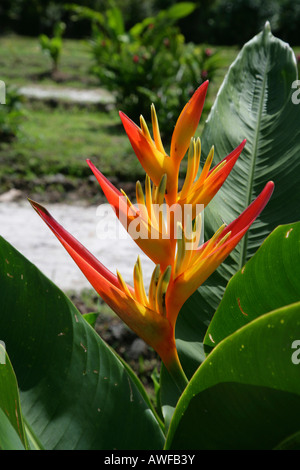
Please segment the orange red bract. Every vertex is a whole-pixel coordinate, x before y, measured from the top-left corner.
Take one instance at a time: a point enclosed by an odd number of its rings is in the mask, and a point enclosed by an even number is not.
[[[170,372],[181,369],[175,343],[175,327],[178,315],[183,304],[223,261],[236,246],[267,203],[273,191],[274,186],[273,182],[268,182],[262,192],[240,216],[226,227],[222,226],[211,239],[199,245],[199,224],[196,223],[202,216],[197,207],[206,207],[225,181],[244,148],[246,141],[241,142],[236,148],[217,165],[211,169],[214,151],[213,146],[199,176],[201,145],[200,140],[193,137],[200,119],[207,90],[208,82],[204,82],[196,91],[179,116],[171,139],[170,156],[166,154],[160,134],[157,116],[153,105],[151,111],[153,139],[145,121],[141,116],[139,127],[123,113],[119,114],[134,151],[146,173],[144,189],[139,181],[136,185],[136,206],[132,203],[124,192],[115,188],[97,168],[88,159],[88,164],[120,221],[137,244],[154,263],[153,273],[148,292],[145,290],[141,264],[138,258],[133,270],[133,285],[127,285],[118,271],[114,274],[107,269],[70,234],[38,203],[30,201],[33,207],[66,249],[92,285],[102,298],[119,316],[122,320],[146,342],[155,349]],[[186,175],[182,188],[178,189],[178,180],[180,163],[188,151],[188,161]],[[189,213],[189,222],[195,222],[189,225],[184,217],[186,207],[192,210]],[[133,233],[132,227],[136,228],[138,224],[139,228]],[[163,205],[165,210],[159,211]]]

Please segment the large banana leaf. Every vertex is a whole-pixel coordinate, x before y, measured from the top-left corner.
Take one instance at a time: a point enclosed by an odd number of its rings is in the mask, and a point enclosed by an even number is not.
[[[210,324],[204,339],[204,343],[208,351],[229,335],[258,317],[271,311],[300,301],[300,222],[292,224],[282,225],[275,229],[262,245],[252,259],[229,281],[220,304]]]
[[[271,180],[275,181],[275,191],[270,202],[264,210],[258,221],[249,231],[232,258],[235,270],[242,267],[247,259],[251,257],[260,245],[262,241],[277,225],[297,221],[300,214],[299,206],[300,198],[300,107],[294,104],[292,98],[294,91],[292,86],[297,77],[297,68],[295,56],[291,48],[285,43],[273,36],[268,23],[262,32],[246,44],[231,67],[220,90],[205,127],[202,138],[203,150],[206,155],[211,145],[215,145],[216,154],[215,163],[219,161],[233,148],[245,138],[247,142],[244,150],[228,179],[207,212],[206,223],[208,236],[222,219],[228,223],[247,207],[262,189],[267,181]]]
[[[300,396],[299,365],[293,361],[293,343],[300,338],[300,301],[263,315],[240,329],[220,342],[198,369],[180,399],[175,411],[170,425],[166,443],[166,449],[204,450],[217,449],[245,450],[270,449],[300,446],[295,437],[299,431]]]
[[[96,449],[160,449],[163,445],[164,439],[163,432],[144,390],[139,381],[102,340],[66,296],[31,263],[0,237],[0,294],[1,300],[0,323],[0,338],[5,344],[17,378],[20,394],[22,413],[30,440],[37,448],[70,450],[75,449],[91,450]],[[11,403],[13,396],[17,398],[15,386],[5,387],[5,382],[0,382],[1,397],[0,408],[7,409],[10,402],[9,414],[15,413],[15,400]],[[1,424],[7,428],[7,421],[4,414],[0,415]]]

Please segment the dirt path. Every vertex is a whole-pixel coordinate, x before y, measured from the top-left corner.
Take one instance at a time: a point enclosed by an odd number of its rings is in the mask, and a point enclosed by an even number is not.
[[[113,104],[114,101],[112,95],[107,91],[101,88],[97,88],[82,90],[74,88],[60,86],[59,88],[55,87],[33,84],[33,85],[21,87],[19,91],[22,95],[30,99],[66,101],[81,104],[95,104],[108,105]]]
[[[122,227],[114,232],[117,219],[108,205],[84,207],[78,205],[46,204],[47,208],[55,218],[85,246],[108,268],[114,273],[118,270],[123,276],[126,281],[132,283],[133,267],[139,253],[140,254],[146,285],[148,285],[154,265],[139,249]],[[71,289],[78,291],[91,286],[71,258],[52,233],[32,208],[28,202],[0,202],[0,234],[33,263],[47,276],[57,284],[64,291]]]

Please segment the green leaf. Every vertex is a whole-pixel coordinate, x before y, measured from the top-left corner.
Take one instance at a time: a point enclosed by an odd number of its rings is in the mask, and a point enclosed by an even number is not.
[[[116,38],[120,35],[124,34],[125,33],[125,29],[121,10],[117,7],[109,8],[106,12],[107,20],[107,24],[110,28],[111,32]]]
[[[196,4],[192,2],[181,2],[171,6],[171,7],[166,10],[166,12],[168,17],[173,19],[177,19],[177,20],[185,17],[189,15],[195,10],[196,6]]]
[[[278,444],[275,450],[300,450],[300,431],[298,432],[297,432],[291,436],[288,437]]]
[[[24,431],[24,427],[21,410],[18,386],[15,374],[5,348],[3,341],[1,341],[0,344],[0,449],[4,450],[23,449],[28,446],[26,436]]]
[[[212,316],[222,297],[227,282],[255,253],[263,241],[278,225],[296,222],[299,218],[300,184],[300,126],[300,106],[292,103],[293,83],[297,78],[297,68],[295,56],[289,45],[272,36],[268,23],[263,31],[245,45],[230,68],[221,87],[204,128],[202,139],[203,156],[206,157],[212,145],[215,146],[215,165],[246,138],[246,146],[225,183],[209,205],[205,210],[205,239],[210,238],[223,222],[230,223],[254,200],[269,180],[274,180],[275,189],[270,201],[260,216],[237,247],[220,267],[199,290],[202,300],[202,307],[208,316]]]
[[[142,34],[146,27],[155,22],[155,18],[153,17],[147,17],[142,21],[137,23],[129,29],[129,30],[128,34],[133,38],[136,40],[138,40],[140,35]]]
[[[83,314],[83,317],[94,329],[96,321],[99,315],[99,313],[97,312],[91,312],[89,313]]]
[[[11,423],[8,417],[0,407],[0,450],[26,450],[17,432]]]
[[[299,349],[294,351],[294,341],[300,340],[300,302],[264,315],[238,330],[220,343],[201,365],[181,397],[172,419],[166,443],[166,449],[201,449],[205,450],[214,449],[274,449],[283,441],[298,432],[300,428],[299,422],[300,404],[299,359],[295,360],[299,355]]]
[[[262,315],[278,308],[300,301],[300,222],[296,223],[280,226],[273,231],[265,241],[250,261],[229,281],[222,300],[211,322],[206,334],[204,342],[205,346],[208,350],[214,347],[226,337],[238,329]]]
[[[200,296],[197,291],[194,295],[189,298],[182,308],[176,324],[176,329],[175,333],[176,339],[176,343],[180,358],[182,364],[186,374],[190,378],[198,367],[205,357],[203,347],[203,339],[210,321],[209,319],[201,309],[200,304]]]
[[[132,376],[113,352],[101,339],[66,296],[33,265],[2,238],[0,238],[0,293],[1,297],[0,336],[5,343],[14,367],[19,386],[23,414],[31,436],[31,441],[37,440],[44,449],[84,450],[101,449],[160,449],[163,445],[164,437],[159,423],[144,390],[138,380],[134,380]]]
[[[83,19],[87,19],[100,25],[104,25],[105,23],[105,17],[101,12],[93,10],[93,9],[75,4],[65,4],[64,8],[69,11],[72,12],[72,19],[73,21],[77,21]]]

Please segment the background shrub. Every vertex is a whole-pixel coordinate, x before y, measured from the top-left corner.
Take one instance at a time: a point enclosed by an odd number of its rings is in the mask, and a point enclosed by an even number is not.
[[[130,116],[134,121],[138,121],[141,113],[146,119],[150,117],[150,106],[152,102],[159,111],[161,133],[165,135],[172,133],[178,114],[178,109],[182,109],[196,88],[206,79],[212,79],[214,73],[221,63],[217,54],[213,54],[211,50],[190,42],[186,42],[177,25],[178,20],[191,14],[196,6],[192,3],[184,2],[172,6],[166,10],[161,10],[156,16],[148,17],[127,30],[123,17],[122,11],[116,7],[106,10],[105,14],[83,7],[74,6],[70,7],[74,14],[73,18],[78,20],[82,18],[89,19],[92,24],[92,32],[91,49],[93,60],[92,73],[98,77],[100,84],[114,93],[117,107]]]

